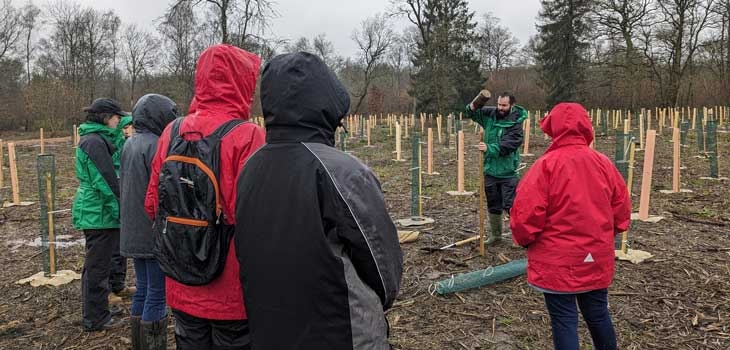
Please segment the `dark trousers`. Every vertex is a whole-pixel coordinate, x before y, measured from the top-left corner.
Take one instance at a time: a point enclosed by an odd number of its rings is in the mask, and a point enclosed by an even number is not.
[[[211,320],[200,318],[190,315],[178,310],[172,309],[172,313],[175,320],[175,337],[178,350],[250,350],[250,337],[249,333],[248,320]]]
[[[488,212],[491,214],[501,214],[504,212],[509,213],[515,197],[515,192],[518,182],[518,178],[506,178],[508,179],[496,178],[485,174],[484,177],[485,192],[487,201]]]
[[[158,321],[166,317],[165,280],[165,276],[161,269],[157,260],[153,259],[133,258],[136,277],[136,285],[137,289],[132,299],[131,314],[135,316],[141,316],[143,321],[149,322]]]
[[[110,271],[109,281],[110,287],[112,292],[117,293],[121,292],[125,287],[125,282],[127,270],[127,259],[120,254],[120,241],[116,240],[112,255],[112,263]]]
[[[119,242],[119,229],[102,229],[100,230],[84,230],[86,251],[84,264],[82,274],[83,326],[90,329],[95,329],[106,323],[111,318],[108,305],[108,296],[110,292],[109,279],[111,269],[114,246],[118,252]]]
[[[608,309],[607,288],[584,293],[576,294],[554,294],[544,293],[546,305],[550,315],[553,337],[554,348],[558,350],[579,350],[578,327],[578,312],[576,306],[576,301],[590,332],[594,344],[593,349],[600,350],[617,350],[617,343],[614,329]]]

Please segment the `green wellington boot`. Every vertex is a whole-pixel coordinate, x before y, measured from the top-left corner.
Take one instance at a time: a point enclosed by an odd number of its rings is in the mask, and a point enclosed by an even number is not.
[[[490,212],[489,217],[490,229],[490,233],[489,237],[485,242],[486,245],[491,245],[496,243],[502,239],[502,214],[491,214]]]

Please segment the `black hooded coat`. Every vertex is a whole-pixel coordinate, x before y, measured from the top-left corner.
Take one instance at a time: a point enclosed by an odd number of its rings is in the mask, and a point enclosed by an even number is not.
[[[164,96],[155,94],[149,94],[140,98],[133,110],[133,125],[136,132],[125,142],[121,155],[120,182],[120,252],[122,256],[137,258],[153,258],[153,252],[154,244],[152,232],[152,222],[144,209],[145,197],[150,176],[151,163],[157,148],[157,142],[166,125],[177,118],[178,114],[175,102]]]
[[[237,191],[235,242],[251,332],[252,349],[335,349],[389,349],[384,311],[391,306],[398,293],[402,272],[402,255],[395,227],[387,211],[380,185],[372,171],[355,158],[334,148],[334,132],[349,108],[349,95],[334,75],[318,57],[304,53],[276,56],[263,70],[261,84],[261,101],[267,129],[267,144],[248,160],[239,178]]]

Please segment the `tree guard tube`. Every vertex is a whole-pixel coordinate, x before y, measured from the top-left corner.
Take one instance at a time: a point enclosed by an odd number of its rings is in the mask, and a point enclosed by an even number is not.
[[[448,294],[498,283],[524,274],[526,273],[527,259],[517,260],[498,266],[454,276],[448,279],[436,282],[434,286],[434,291],[440,295]]]

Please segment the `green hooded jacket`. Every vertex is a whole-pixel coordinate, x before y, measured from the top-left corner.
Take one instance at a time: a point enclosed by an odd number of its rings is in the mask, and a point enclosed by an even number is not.
[[[472,111],[467,105],[466,112],[468,117],[483,127],[484,131],[484,138],[483,142],[487,145],[487,150],[484,154],[484,166],[483,170],[484,174],[497,178],[511,178],[519,175],[517,170],[521,162],[519,148],[522,144],[524,135],[522,123],[527,117],[527,111],[518,104],[512,107],[509,115],[503,118],[498,118],[497,107],[484,107],[480,110]]]
[[[79,230],[92,229],[110,229],[119,227],[119,183],[112,156],[117,152],[116,144],[118,136],[118,131],[110,128],[105,125],[93,122],[84,122],[79,128],[80,141],[76,151],[76,175],[79,181],[79,186],[75,196],[72,210],[73,224],[74,228]]]

